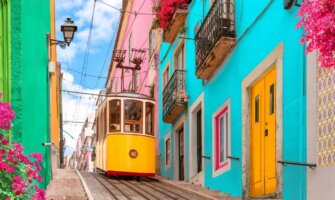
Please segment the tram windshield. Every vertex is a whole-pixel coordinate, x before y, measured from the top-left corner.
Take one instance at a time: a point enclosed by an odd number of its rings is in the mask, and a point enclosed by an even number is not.
[[[125,100],[124,103],[124,128],[125,132],[127,132],[142,133],[143,131],[143,103],[139,101],[133,100]]]

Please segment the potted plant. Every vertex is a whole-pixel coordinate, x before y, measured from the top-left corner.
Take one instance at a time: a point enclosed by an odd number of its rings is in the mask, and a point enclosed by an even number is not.
[[[155,17],[156,22],[155,23],[159,22],[159,27],[163,28],[164,34],[164,38],[162,39],[166,42],[173,42],[179,32],[179,28],[183,26],[187,16],[188,12],[188,5],[189,5],[191,1],[189,0],[161,0],[158,5],[154,6],[153,9],[156,15],[156,19]]]

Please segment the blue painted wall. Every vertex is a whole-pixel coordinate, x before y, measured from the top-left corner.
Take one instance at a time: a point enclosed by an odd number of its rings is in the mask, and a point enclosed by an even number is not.
[[[237,45],[210,81],[205,84],[195,76],[195,42],[191,40],[185,40],[186,56],[186,90],[190,98],[188,105],[189,108],[203,91],[204,93],[205,125],[204,129],[205,155],[212,157],[212,115],[227,99],[231,97],[231,155],[242,158],[242,98],[241,89],[243,79],[282,42],[284,47],[283,70],[283,160],[298,161],[302,162],[306,161],[305,89],[305,66],[304,47],[299,44],[302,32],[294,28],[298,20],[295,16],[299,7],[294,7],[290,10],[284,10],[283,5],[283,0],[263,0],[259,1],[235,0],[235,10]],[[173,179],[174,142],[173,125],[164,123],[162,113],[162,73],[168,62],[170,66],[170,75],[173,75],[173,53],[180,39],[176,38],[173,44],[165,43],[161,44],[159,78],[159,114],[160,118],[159,133],[161,156],[161,171],[162,175]],[[242,197],[242,161],[232,161],[231,170],[217,177],[212,178],[212,161],[205,158],[205,186],[214,189],[239,197]],[[283,171],[283,199],[293,200],[306,199],[306,170],[302,167],[284,166]],[[186,37],[195,38],[194,27],[203,17],[202,13],[206,14],[211,6],[209,0],[193,0],[189,7],[189,13],[186,24],[187,30]],[[171,150],[172,164],[170,168],[164,168],[164,137],[171,132],[172,145]],[[189,114],[186,113],[185,143],[186,147],[185,157],[186,161],[186,180],[189,180]]]

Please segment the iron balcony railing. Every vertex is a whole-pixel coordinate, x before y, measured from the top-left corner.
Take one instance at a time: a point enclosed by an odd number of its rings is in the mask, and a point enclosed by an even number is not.
[[[235,33],[235,26],[234,5],[233,0],[215,0],[208,14],[205,18],[203,22],[196,35],[196,69],[198,70],[202,65],[205,60],[215,45],[222,36],[227,37],[231,37],[235,38],[236,34]]]
[[[179,91],[180,92],[185,92],[185,77],[186,75],[185,70],[175,70],[175,71],[165,87],[163,91],[163,117],[167,115],[176,103],[180,103],[181,99],[178,98]]]

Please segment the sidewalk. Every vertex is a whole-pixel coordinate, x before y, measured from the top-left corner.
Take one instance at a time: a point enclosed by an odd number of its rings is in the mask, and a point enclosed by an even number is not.
[[[64,169],[57,169],[54,174],[53,179],[48,186],[46,191],[46,195],[48,200],[86,200],[89,198],[87,198],[82,184],[79,177],[76,172],[76,171]]]
[[[198,194],[198,195],[203,197],[209,200],[240,200],[241,198],[232,197],[231,198],[229,194],[225,194],[215,190],[211,190],[201,186],[192,184],[182,181],[170,180],[164,177],[156,175],[154,178],[160,181],[161,183],[181,189]]]

